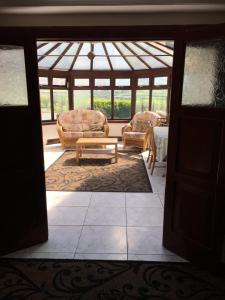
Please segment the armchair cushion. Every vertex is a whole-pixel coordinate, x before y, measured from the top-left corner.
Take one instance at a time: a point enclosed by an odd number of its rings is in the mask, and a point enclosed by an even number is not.
[[[132,131],[130,132],[124,132],[123,137],[127,138],[128,139],[139,139],[143,140],[145,139],[146,133],[140,132],[136,132]]]
[[[146,121],[138,120],[134,122],[133,125],[132,131],[142,132],[146,132],[146,131],[150,126],[150,124],[151,126],[150,121]]]

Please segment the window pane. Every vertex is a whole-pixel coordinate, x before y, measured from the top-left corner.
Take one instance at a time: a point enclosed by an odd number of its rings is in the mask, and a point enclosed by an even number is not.
[[[182,105],[194,106],[225,108],[225,46],[224,39],[219,40],[215,40],[196,42],[188,43],[186,47],[185,60],[184,77],[183,84]]]
[[[148,111],[149,109],[149,90],[137,90],[136,93],[136,110],[134,111],[139,112]]]
[[[154,69],[157,68],[167,68],[167,66],[154,58],[155,57],[147,56],[141,56],[141,57],[150,67]]]
[[[48,85],[48,77],[39,77],[39,84],[42,85]]]
[[[40,68],[49,69],[55,62],[58,58],[58,56],[48,56],[44,57],[41,61],[38,62],[38,67]]]
[[[90,70],[91,62],[91,60],[86,56],[80,56],[79,58],[79,55],[73,67],[74,70]]]
[[[114,70],[131,70],[130,66],[127,63],[122,56],[118,56],[114,57],[110,56],[109,58],[110,58],[111,63]]]
[[[130,86],[130,79],[126,79],[120,78],[122,79],[116,79],[115,81],[115,85],[118,86]]]
[[[95,86],[110,86],[110,79],[106,79],[103,78],[99,79],[95,79]]]
[[[141,86],[139,87],[144,86],[149,86],[149,78],[138,78],[138,86]]]
[[[41,111],[41,115],[42,121],[49,120],[51,120],[51,107],[50,94],[50,90],[44,89],[40,89],[40,99]]]
[[[129,57],[128,55],[127,59],[133,68],[133,69],[138,70],[148,69],[148,66],[147,66],[140,60],[136,57]]]
[[[66,78],[53,78],[53,85],[60,86],[65,86],[66,84]]]
[[[91,91],[89,90],[75,90],[73,93],[73,97],[74,109],[91,109]]]
[[[64,42],[58,46],[51,52],[50,51],[50,55],[58,55],[62,54],[62,53],[66,48],[69,44],[68,42]]]
[[[74,85],[80,87],[85,86],[89,86],[89,79],[74,79]]]
[[[55,69],[58,70],[66,70],[70,69],[74,58],[73,56],[64,56],[56,65],[54,68],[55,71]]]
[[[94,90],[94,108],[95,110],[99,110],[103,112],[103,114],[107,116],[107,118],[111,118],[111,90]]]
[[[38,55],[42,55],[46,53],[47,52],[57,44],[57,42],[50,42],[48,43],[37,50]]]
[[[152,90],[152,100],[151,111],[152,111],[163,114],[163,115],[167,115],[167,100],[168,90]]]
[[[108,61],[106,57],[98,56],[96,56],[93,60],[93,70],[110,70],[110,66]]]
[[[53,90],[53,94],[54,110],[54,118],[56,118],[57,114],[58,113],[66,111],[68,111],[68,91],[66,90]]]
[[[131,90],[115,90],[114,93],[114,118],[119,119],[127,119],[131,117]]]
[[[168,77],[155,77],[154,80],[154,85],[157,86],[163,85],[167,85],[168,81]]]
[[[4,105],[8,106],[12,105],[13,106],[28,105],[27,88],[25,67],[24,52],[23,47],[14,46],[0,45],[0,106]]]

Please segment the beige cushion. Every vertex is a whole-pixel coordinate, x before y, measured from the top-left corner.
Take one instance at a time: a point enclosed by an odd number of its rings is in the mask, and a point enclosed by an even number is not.
[[[105,133],[101,131],[84,131],[83,133],[83,137],[89,138],[87,137],[105,137]]]
[[[72,111],[64,112],[60,113],[58,117],[59,124],[62,125],[64,131],[72,131],[76,132],[81,131],[92,131],[96,130],[98,131],[103,129],[103,124],[107,121],[105,116],[102,112],[93,110],[70,110]]]
[[[67,131],[63,133],[63,136],[67,138],[79,138],[83,137],[83,132],[75,132],[71,131]]]
[[[140,132],[136,132],[132,131],[133,132],[124,132],[123,137],[129,139],[137,139],[144,140],[145,136],[145,133]]]
[[[150,126],[158,126],[160,124],[160,120],[161,116],[156,113],[151,111],[145,111],[143,112],[139,112],[135,114],[132,120],[132,125],[134,126],[137,121],[148,122]],[[134,129],[133,129],[134,131],[136,130]]]
[[[146,132],[146,131],[149,127],[150,125],[151,127],[150,121],[148,121],[136,120],[133,124],[133,126],[132,131],[139,132]]]

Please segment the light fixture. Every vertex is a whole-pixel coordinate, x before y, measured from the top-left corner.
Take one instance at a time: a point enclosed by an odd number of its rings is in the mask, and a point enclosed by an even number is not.
[[[95,53],[93,52],[94,46],[92,42],[91,44],[91,50],[87,55],[90,60],[93,60],[95,57]]]

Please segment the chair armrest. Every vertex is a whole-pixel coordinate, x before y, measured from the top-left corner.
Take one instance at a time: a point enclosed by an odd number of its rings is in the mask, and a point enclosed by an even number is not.
[[[58,119],[56,125],[56,126],[58,134],[59,134],[59,137],[62,137],[63,129],[62,125],[59,124]]]
[[[124,132],[127,132],[132,131],[132,127],[130,123],[125,125],[121,128],[121,130],[122,136]]]
[[[109,132],[109,128],[108,124],[104,124],[103,126],[103,130],[105,134],[106,137],[108,137]]]

